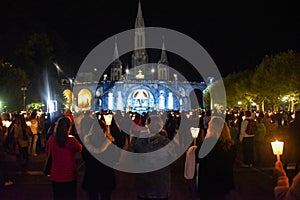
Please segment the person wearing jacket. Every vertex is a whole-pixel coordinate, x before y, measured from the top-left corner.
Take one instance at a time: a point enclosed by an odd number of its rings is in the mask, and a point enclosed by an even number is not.
[[[170,165],[163,168],[155,171],[143,173],[136,173],[136,181],[138,200],[166,200],[170,197],[171,176]],[[168,139],[167,132],[163,128],[163,123],[162,119],[158,116],[150,116],[146,121],[146,127],[148,128],[148,132],[141,132],[141,137],[137,138],[134,142],[133,149],[135,153],[146,153],[150,152],[155,151],[167,145],[171,141]],[[167,156],[171,156],[166,153],[165,155],[161,155],[162,157]],[[143,134],[149,134],[149,137],[145,137]],[[155,162],[155,160],[152,161]]]

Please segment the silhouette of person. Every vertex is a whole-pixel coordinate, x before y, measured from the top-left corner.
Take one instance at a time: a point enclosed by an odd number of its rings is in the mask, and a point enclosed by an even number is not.
[[[212,150],[203,158],[199,158],[199,152],[200,148],[196,149],[197,162],[199,163],[198,176],[198,189],[201,200],[213,200],[226,199],[226,197],[230,191],[230,190],[234,189],[233,166],[235,162],[236,154],[236,148],[234,142],[231,138],[230,130],[226,122],[220,117],[211,117],[211,119],[208,126],[206,138],[209,142],[216,143]]]
[[[87,191],[89,200],[99,200],[97,199],[106,200],[110,200],[112,191],[115,187],[115,173],[113,169],[102,163],[95,157],[100,155],[107,150],[108,146],[112,143],[109,139],[105,139],[104,141],[105,135],[103,131],[99,130],[100,126],[99,127],[98,121],[92,120],[95,121],[91,125],[89,131],[84,133],[84,144],[82,152],[82,157],[85,163],[85,168],[83,180],[82,184],[82,188]]]
[[[167,166],[163,168],[152,172],[140,173],[136,174],[136,181],[138,200],[165,200],[169,198],[170,192],[171,175],[170,166]],[[155,151],[163,147],[168,144],[170,140],[168,139],[166,131],[163,128],[163,123],[162,119],[158,116],[150,116],[146,121],[146,125],[148,129],[148,134],[151,135],[147,138],[138,138],[134,141],[133,148],[135,153],[145,153]],[[165,156],[169,156],[167,153]]]

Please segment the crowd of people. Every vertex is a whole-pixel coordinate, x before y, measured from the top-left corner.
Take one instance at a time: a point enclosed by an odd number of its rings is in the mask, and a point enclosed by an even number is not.
[[[100,162],[94,155],[101,155],[113,145],[125,150],[137,153],[146,153],[158,150],[166,145],[178,135],[179,139],[176,143],[179,148],[193,146],[192,140],[182,136],[188,129],[180,129],[180,123],[184,120],[196,120],[201,131],[197,139],[195,155],[198,170],[194,180],[199,180],[196,185],[201,199],[224,199],[235,187],[234,183],[233,170],[239,156],[238,146],[242,148],[240,166],[249,168],[262,163],[262,154],[267,136],[271,135],[274,127],[287,126],[291,137],[294,137],[293,144],[286,162],[282,164],[277,162],[275,166],[276,174],[279,178],[278,184],[273,191],[277,199],[292,199],[299,196],[299,185],[300,175],[296,175],[290,188],[287,178],[285,164],[291,161],[295,161],[297,171],[299,163],[299,140],[300,112],[296,112],[295,117],[284,123],[266,112],[254,112],[248,111],[223,113],[218,111],[194,112],[172,112],[162,113],[158,112],[142,113],[126,113],[118,111],[114,113],[107,111],[77,113],[74,115],[69,111],[64,110],[59,116],[52,120],[44,114],[33,112],[29,115],[17,113],[0,118],[1,121],[10,120],[11,124],[6,126],[1,123],[0,154],[1,169],[5,186],[9,186],[13,184],[8,175],[5,162],[6,153],[15,154],[22,170],[25,170],[30,156],[35,157],[44,150],[46,155],[51,154],[52,158],[52,165],[49,179],[52,183],[53,199],[76,199],[78,174],[76,166],[76,154],[80,154],[85,164],[85,168],[82,187],[87,193],[89,199],[110,199],[116,184],[116,178],[114,169]],[[161,169],[145,173],[136,174],[137,190],[137,198],[141,200],[152,199],[168,199],[170,195],[171,176],[170,165]],[[205,157],[200,156],[202,147],[207,143],[215,144]],[[248,127],[251,123],[251,120],[255,121],[255,133],[249,132]],[[108,114],[112,116],[111,122],[107,122],[105,118]],[[95,129],[99,129],[100,124],[100,133]]]
[[[9,179],[6,165],[6,161],[7,154],[14,155],[16,156],[16,160],[18,163],[19,170],[24,173],[27,169],[28,164],[30,156],[34,157],[38,157],[38,152],[43,152],[45,147],[45,137],[47,129],[46,118],[45,114],[38,115],[38,112],[33,112],[29,114],[25,113],[6,113],[0,116],[0,159],[4,185],[7,186],[13,185],[13,181]]]

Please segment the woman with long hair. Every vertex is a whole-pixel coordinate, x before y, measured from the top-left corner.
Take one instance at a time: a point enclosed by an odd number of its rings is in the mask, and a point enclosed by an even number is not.
[[[205,140],[207,140],[207,144],[214,145],[210,151],[203,158],[199,158],[199,148],[196,152],[197,162],[199,162],[198,179],[198,190],[200,195],[200,199],[203,200],[207,199],[212,200],[219,199],[226,199],[226,196],[229,194],[230,190],[234,189],[233,166],[235,161],[236,155],[236,150],[234,142],[231,138],[230,129],[226,122],[220,117],[212,117],[209,123],[207,133]],[[202,148],[206,151],[208,149]]]
[[[77,193],[77,172],[75,160],[75,154],[82,151],[82,146],[75,137],[70,135],[70,132],[72,128],[71,120],[67,117],[60,117],[56,122],[53,133],[48,140],[46,146],[46,155],[51,154],[52,158],[52,164],[50,172],[50,180],[52,181],[53,197],[55,200],[60,199],[76,199]]]

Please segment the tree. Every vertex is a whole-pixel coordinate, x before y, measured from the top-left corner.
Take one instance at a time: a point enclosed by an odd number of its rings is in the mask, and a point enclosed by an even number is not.
[[[288,97],[290,103],[293,105],[296,103],[299,98],[299,94],[300,80],[299,76],[300,70],[300,56],[293,51],[289,50],[286,52],[282,52],[277,54],[273,56],[265,56],[261,63],[259,65],[255,72],[253,77],[254,81],[254,86],[257,93],[264,97],[264,99],[269,101],[273,107],[274,110],[282,100],[283,98]],[[294,105],[291,109],[293,110]]]
[[[53,42],[47,34],[34,32],[28,35],[20,44],[15,52],[15,56],[13,59],[15,63],[19,66],[27,73],[29,78],[31,82],[28,89],[28,96],[30,102],[35,102],[40,101],[43,97],[41,96],[45,93],[44,91],[46,87],[45,79],[44,75],[46,70],[49,77],[52,77],[52,74],[55,73],[53,65],[55,58],[53,44]],[[49,80],[50,84],[54,80]]]
[[[227,100],[227,105],[229,108],[240,107],[240,105],[238,105],[238,102],[244,99],[244,91],[243,93],[241,89],[240,91],[239,85],[241,82],[243,78],[241,72],[237,73],[233,73],[226,76],[223,81],[224,81],[225,88],[226,92]]]
[[[207,87],[203,92],[203,100],[205,105],[205,109],[210,109],[211,100],[209,88]]]
[[[257,97],[254,90],[253,91],[252,82],[253,71],[251,70],[245,70],[240,72],[227,75],[224,79],[224,83],[226,91],[227,99],[227,103],[228,107],[233,108],[235,107],[245,109],[249,109],[251,105],[251,102],[255,102]],[[239,102],[243,103],[240,105],[237,103]]]
[[[0,95],[1,101],[3,101],[9,111],[23,110],[23,93],[21,92],[21,88],[23,87],[27,87],[30,83],[25,72],[21,69],[16,67],[11,63],[0,60],[0,77],[1,75],[0,84]]]
[[[218,109],[226,109],[226,93],[224,86],[223,79],[217,79],[219,80],[215,80],[207,86],[207,87],[203,92],[203,96],[204,102],[207,108],[210,107],[210,109],[215,108],[216,105],[218,105]],[[225,107],[223,107],[224,105]]]

